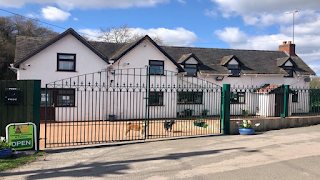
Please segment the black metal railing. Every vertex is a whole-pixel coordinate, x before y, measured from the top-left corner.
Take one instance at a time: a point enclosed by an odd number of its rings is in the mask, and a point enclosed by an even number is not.
[[[73,77],[50,83],[46,85],[46,98],[44,103],[42,103],[46,110],[45,120],[46,134],[46,147],[54,147],[91,144],[109,142],[132,140],[140,140],[156,138],[211,134],[220,133],[220,119],[221,87],[215,84],[196,77],[189,77],[182,73],[168,71],[164,71],[160,74],[155,71],[151,71],[147,68],[134,68],[136,69],[109,70]]]

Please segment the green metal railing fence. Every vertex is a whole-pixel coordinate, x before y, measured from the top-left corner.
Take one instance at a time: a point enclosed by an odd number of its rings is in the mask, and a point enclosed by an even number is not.
[[[107,142],[150,139],[157,138],[212,134],[220,133],[221,87],[215,84],[199,78],[180,73],[158,69],[151,69],[147,68],[140,68],[113,70],[114,69],[69,78],[47,84],[43,92],[46,98],[43,99],[42,105],[45,109],[46,147],[54,147],[91,144]]]
[[[248,87],[234,86],[230,88],[230,118],[233,119],[241,118],[241,119],[245,118],[249,118],[256,119],[254,118],[276,117],[284,117],[289,116],[286,114],[287,110],[286,104],[285,102],[288,96],[286,92],[286,86],[282,85],[265,85],[260,87]]]
[[[291,107],[291,116],[319,116],[320,114],[320,89],[315,88],[301,87],[290,87],[290,94],[292,95],[289,100],[289,103]]]
[[[223,133],[228,135],[230,131],[230,119],[252,119],[274,117],[303,116],[320,116],[320,89],[291,87],[287,85],[265,85],[258,87],[231,86],[225,83],[223,87],[206,80],[187,74],[164,70],[155,62],[153,67],[125,69],[116,70],[112,69],[64,79],[47,84],[42,91],[41,105],[44,110],[45,130],[45,147],[74,146],[110,142],[138,140]]]

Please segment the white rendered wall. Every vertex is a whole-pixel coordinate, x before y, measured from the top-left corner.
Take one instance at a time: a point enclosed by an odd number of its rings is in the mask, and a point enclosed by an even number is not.
[[[44,88],[46,84],[55,81],[66,78],[85,74],[94,72],[99,71],[107,66],[107,63],[104,61],[87,47],[74,37],[73,35],[69,34],[55,43],[40,52],[23,63],[21,67],[25,64],[30,64],[30,67],[25,67],[27,70],[23,70],[20,68],[17,74],[17,80],[37,79],[41,79],[41,87]],[[65,53],[76,54],[76,72],[71,72],[57,71],[57,53]]]

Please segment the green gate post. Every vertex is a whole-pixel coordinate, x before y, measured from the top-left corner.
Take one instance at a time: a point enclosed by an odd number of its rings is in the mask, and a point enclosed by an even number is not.
[[[37,148],[39,151],[39,147],[40,131],[40,111],[41,93],[41,80],[34,80],[33,95],[33,121],[37,128],[37,139],[34,140],[37,141]]]
[[[230,135],[230,84],[223,84],[222,94],[221,105],[221,115],[222,133],[226,135]]]
[[[282,118],[287,117],[289,116],[289,112],[288,114],[289,110],[289,87],[290,87],[289,85],[285,85],[284,92],[284,102],[283,113],[281,115]]]

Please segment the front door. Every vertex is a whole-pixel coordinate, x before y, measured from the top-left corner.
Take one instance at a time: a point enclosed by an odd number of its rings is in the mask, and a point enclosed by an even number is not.
[[[44,119],[51,120],[55,120],[55,103],[53,102],[56,102],[56,93],[53,93],[53,91],[47,90],[47,95],[45,89],[41,89],[41,101],[40,116],[40,120],[46,120]],[[46,103],[47,105],[47,109],[46,108]],[[47,115],[47,117],[47,118],[44,116]],[[46,110],[47,112],[47,114],[46,114]],[[52,98],[53,97],[55,98]]]
[[[284,94],[282,93],[275,93],[275,117],[281,117],[279,116],[283,113],[284,99]]]

